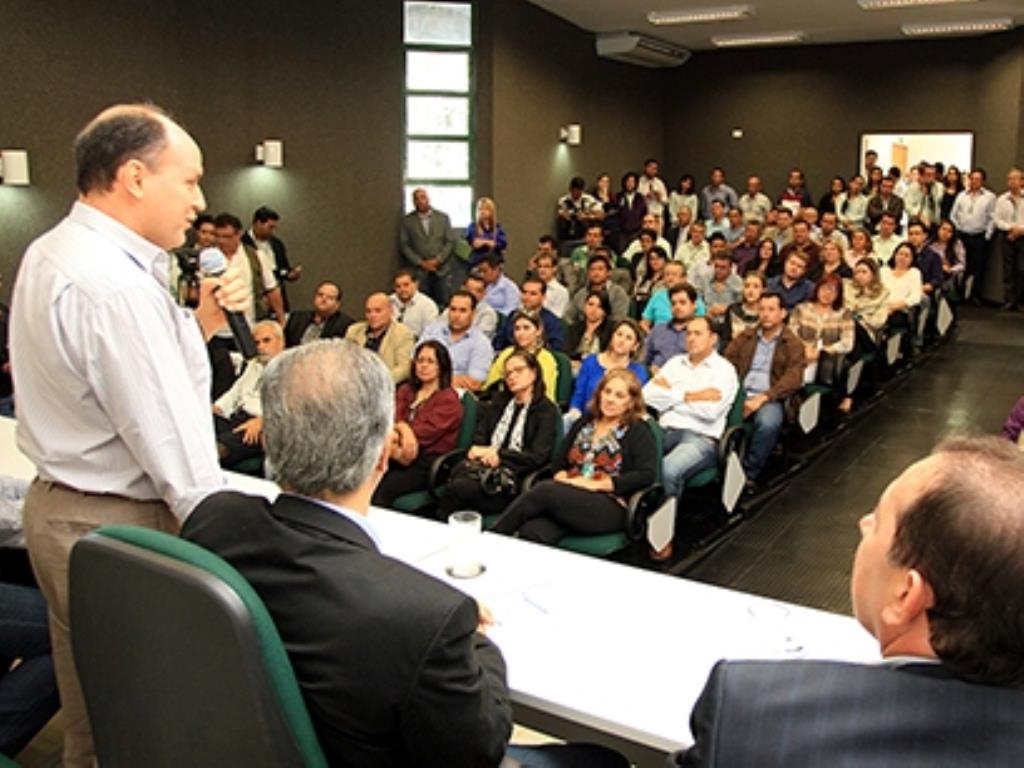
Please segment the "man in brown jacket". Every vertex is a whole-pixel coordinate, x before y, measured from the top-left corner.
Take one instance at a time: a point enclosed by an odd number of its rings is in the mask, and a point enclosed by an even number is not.
[[[805,359],[803,346],[795,334],[785,325],[786,311],[779,293],[765,292],[760,299],[758,325],[745,331],[733,339],[726,350],[725,357],[736,369],[745,389],[744,417],[753,421],[753,433],[742,464],[750,489],[762,470],[775,443],[784,419],[784,400],[802,388]]]

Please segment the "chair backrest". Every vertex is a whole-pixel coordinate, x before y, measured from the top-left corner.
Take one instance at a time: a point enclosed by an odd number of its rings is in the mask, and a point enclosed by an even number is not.
[[[663,432],[656,418],[652,418],[648,416],[643,419],[650,430],[655,443],[656,452],[655,455],[659,457],[663,457]],[[655,484],[661,485],[663,481],[663,460],[654,461],[655,467]]]
[[[557,366],[556,401],[560,408],[566,408],[571,398],[573,389],[573,376],[570,358],[563,352],[552,350],[551,353],[555,359]]]
[[[743,408],[746,397],[745,391],[742,382],[740,382],[731,408],[727,418],[726,427],[738,426],[744,423],[744,419]]]
[[[476,422],[478,407],[478,402],[476,396],[472,393],[466,390],[461,397],[463,412],[456,443],[456,448],[461,450],[468,449],[471,444]]]
[[[73,548],[70,565],[70,602],[73,651],[86,702],[100,764],[107,768],[125,766],[288,766],[321,768],[326,763],[284,647],[264,604],[241,575],[219,557],[190,542],[152,530],[130,526],[108,526],[82,538]]]

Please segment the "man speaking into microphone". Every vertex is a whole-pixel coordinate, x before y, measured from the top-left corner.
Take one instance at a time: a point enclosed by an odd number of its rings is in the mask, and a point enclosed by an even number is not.
[[[38,468],[24,505],[25,536],[34,572],[48,604],[51,639],[65,722],[64,766],[88,766],[94,762],[93,742],[72,655],[68,605],[68,560],[73,543],[98,525],[125,523],[174,532],[203,497],[222,486],[209,405],[209,367],[204,341],[225,323],[222,307],[244,310],[244,292],[234,271],[204,282],[196,314],[175,304],[167,290],[168,250],[180,246],[191,222],[206,204],[200,187],[203,155],[194,140],[159,108],[151,105],[119,105],[101,112],[77,135],[73,146],[79,197],[64,220],[31,244],[25,254],[15,283],[11,332],[12,363],[19,399],[18,445]]]

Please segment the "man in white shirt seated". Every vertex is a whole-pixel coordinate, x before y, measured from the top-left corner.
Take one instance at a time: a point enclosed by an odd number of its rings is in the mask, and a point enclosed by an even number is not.
[[[710,254],[709,243],[705,240],[706,226],[703,221],[696,221],[689,226],[688,239],[680,242],[674,253],[674,260],[682,263],[686,269],[687,274],[691,274],[694,266],[704,263],[708,260]]]
[[[695,317],[689,320],[687,328],[687,354],[672,357],[643,388],[644,401],[659,412],[659,423],[664,431],[663,485],[668,496],[677,497],[683,492],[687,479],[717,463],[718,441],[725,432],[727,417],[738,391],[738,376],[733,366],[716,352],[718,339],[706,317]]]
[[[411,269],[403,268],[396,273],[393,283],[394,291],[389,297],[393,312],[393,316],[401,323],[411,330],[414,336],[418,338],[426,327],[436,319],[439,313],[436,303],[428,296],[418,291],[418,282],[414,273]]]
[[[665,250],[666,254],[672,253],[672,248],[667,239],[661,233],[660,218],[648,212],[643,218],[641,233],[645,230],[652,230],[657,234],[654,245],[659,246]],[[640,241],[639,233],[631,242],[619,259],[619,263],[624,264],[632,264],[634,257],[643,250]],[[616,261],[614,254],[610,254],[614,268]]]
[[[479,331],[488,341],[492,340],[497,330],[498,316],[494,308],[484,301],[486,285],[482,277],[477,274],[471,274],[465,278],[460,290],[467,292],[473,296],[475,304],[472,319],[472,327]],[[446,307],[440,314],[437,320],[431,325],[437,325],[438,321],[443,321],[447,325],[449,309]]]
[[[544,282],[546,287],[544,301],[544,307],[553,313],[556,317],[562,318],[568,308],[570,301],[570,295],[566,286],[561,283],[555,278],[556,268],[556,259],[554,255],[548,254],[541,254],[535,260],[535,273]]]
[[[265,368],[269,361],[284,349],[284,335],[281,326],[276,321],[266,320],[256,324],[253,329],[253,337],[257,351],[257,357],[249,361],[242,373],[229,390],[212,404],[213,409],[219,459],[223,468],[230,468],[250,458],[262,456],[262,409],[260,397],[260,389]]]
[[[872,239],[872,253],[880,265],[888,265],[894,251],[904,238],[896,234],[897,218],[891,213],[884,213],[879,221],[878,232]]]
[[[773,207],[772,202],[768,196],[763,193],[761,178],[756,175],[752,175],[747,178],[746,192],[738,199],[737,206],[741,211],[745,221],[758,221],[763,224],[767,219],[768,213]]]

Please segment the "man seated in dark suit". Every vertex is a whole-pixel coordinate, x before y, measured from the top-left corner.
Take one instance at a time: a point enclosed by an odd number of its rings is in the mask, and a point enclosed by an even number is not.
[[[387,468],[393,418],[394,384],[379,356],[354,344],[332,339],[283,352],[264,373],[262,396],[266,451],[282,491],[274,502],[233,492],[216,493],[204,500],[188,518],[181,535],[221,556],[242,573],[266,604],[287,649],[328,763],[349,766],[497,766],[502,760],[512,725],[504,661],[498,648],[482,633],[490,622],[489,613],[469,597],[411,567],[380,554],[377,537],[367,517],[372,494]],[[578,765],[602,765],[602,759],[619,757],[594,748],[595,758]],[[562,763],[539,760],[529,765],[557,765]]]
[[[313,299],[313,310],[298,310],[290,313],[285,329],[286,346],[293,347],[322,338],[343,338],[348,328],[355,320],[341,311],[342,292],[339,286],[331,281],[324,281],[317,286]]]
[[[951,439],[939,445],[931,456],[913,465],[888,486],[874,509],[860,520],[862,538],[854,560],[851,590],[855,616],[878,640],[884,661],[876,665],[808,661],[718,662],[690,719],[696,746],[674,757],[680,766],[1018,766],[1024,751],[1024,520],[1024,457],[1016,447],[996,437]]]

